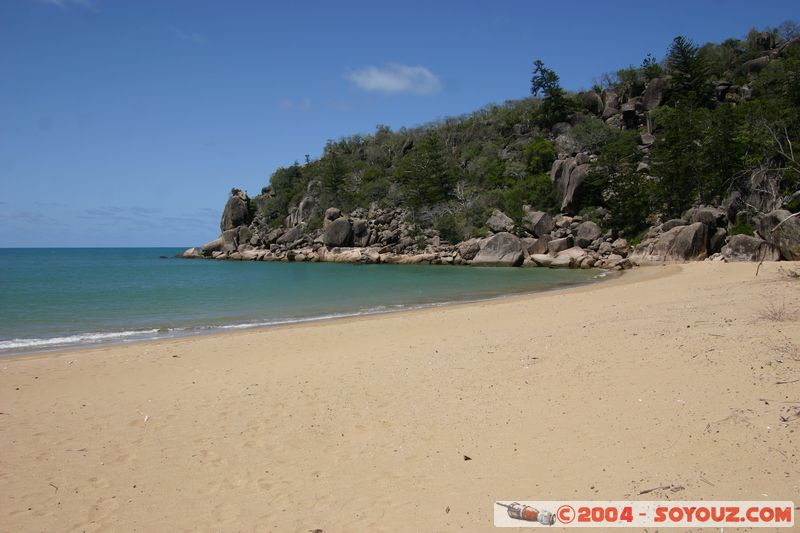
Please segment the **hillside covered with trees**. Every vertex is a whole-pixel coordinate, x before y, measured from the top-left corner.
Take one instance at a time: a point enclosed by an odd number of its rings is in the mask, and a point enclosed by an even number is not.
[[[662,59],[648,55],[639,64],[601,75],[590,90],[570,93],[560,86],[558,74],[537,59],[533,64],[529,98],[486,107],[465,116],[452,117],[418,127],[394,131],[381,125],[372,133],[328,141],[321,157],[277,169],[259,195],[251,198],[236,189],[233,195],[245,205],[234,224],[223,219],[223,232],[247,225],[227,242],[229,251],[243,245],[270,248],[286,233],[293,232],[281,245],[323,243],[322,232],[334,218],[328,209],[366,220],[391,212],[402,213],[404,248],[412,244],[422,251],[432,238],[451,245],[498,231],[488,223],[497,209],[511,220],[506,229],[520,236],[542,237],[531,230],[531,212],[570,217],[566,225],[588,220],[602,226],[606,239],[626,238],[632,245],[647,237],[647,229],[684,215],[695,206],[713,206],[725,214],[725,238],[738,234],[754,235],[761,215],[781,208],[794,213],[800,210],[800,165],[793,149],[800,135],[800,26],[788,21],[777,28],[750,31],[747,37],[699,46],[680,35],[673,40]],[[380,239],[365,239],[361,245],[388,244]]]

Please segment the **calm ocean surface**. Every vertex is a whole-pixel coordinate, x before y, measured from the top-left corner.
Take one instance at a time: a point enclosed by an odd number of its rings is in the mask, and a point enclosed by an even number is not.
[[[108,248],[104,249],[0,249],[0,355],[84,345],[180,335],[231,328],[239,328],[372,313],[543,290],[589,282],[598,277],[598,271],[533,268],[481,268],[471,267],[242,262],[172,259],[182,248]]]

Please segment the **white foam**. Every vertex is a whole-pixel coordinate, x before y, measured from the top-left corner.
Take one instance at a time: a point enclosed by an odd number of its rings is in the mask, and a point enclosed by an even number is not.
[[[160,331],[156,329],[150,330],[128,331],[104,333],[98,333],[96,332],[49,338],[44,339],[36,338],[29,339],[17,338],[5,341],[0,341],[0,350],[4,350],[21,349],[39,347],[51,347],[75,344],[92,343],[119,340],[132,337],[148,337]]]
[[[44,351],[61,349],[73,346],[107,343],[124,342],[198,334],[205,332],[246,329],[317,321],[331,319],[390,313],[397,311],[446,306],[452,304],[499,299],[527,293],[512,293],[482,298],[411,304],[389,304],[362,308],[356,311],[324,314],[306,317],[290,317],[279,319],[246,322],[233,324],[212,324],[201,326],[152,329],[114,332],[94,332],[49,338],[16,338],[8,340],[0,340],[0,354],[7,355],[40,350]],[[603,271],[592,278],[601,279],[608,275],[608,271]]]

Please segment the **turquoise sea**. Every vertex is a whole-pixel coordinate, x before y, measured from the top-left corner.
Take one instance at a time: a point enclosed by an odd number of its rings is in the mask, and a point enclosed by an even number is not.
[[[480,268],[476,267],[243,262],[176,259],[179,248],[107,248],[99,249],[0,249],[0,355],[135,340],[381,312],[545,290],[590,282],[600,275],[598,271],[560,270],[537,268]]]

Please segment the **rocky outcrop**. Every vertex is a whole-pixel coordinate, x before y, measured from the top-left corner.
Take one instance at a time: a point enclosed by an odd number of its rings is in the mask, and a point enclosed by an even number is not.
[[[302,239],[304,235],[305,225],[301,223],[289,229],[277,238],[275,242],[278,245],[290,245],[298,242]]]
[[[795,261],[800,260],[800,215],[794,216],[789,211],[783,210],[774,210],[762,216],[757,219],[757,229],[758,233],[764,240],[778,249],[782,258],[786,260]]]
[[[542,237],[552,232],[555,226],[553,219],[547,212],[533,210],[527,205],[522,207],[524,214],[523,219],[524,227],[533,235],[537,237]]]
[[[325,262],[410,264],[439,264],[501,266],[539,266],[581,268],[596,267],[614,269],[628,268],[631,264],[626,258],[630,249],[625,239],[614,239],[611,232],[604,233],[594,222],[587,223],[581,216],[551,215],[524,206],[525,220],[521,229],[509,223],[501,212],[495,213],[495,228],[510,228],[521,233],[522,237],[503,230],[482,239],[471,239],[452,245],[444,241],[434,229],[421,229],[408,221],[405,210],[357,209],[348,214],[336,208],[326,210],[320,229],[310,231],[306,222],[287,228],[271,228],[263,225],[263,221],[255,220],[248,226],[243,225],[225,231],[219,238],[200,249],[187,250],[184,257],[256,261]],[[588,245],[585,249],[574,245],[579,235],[583,237],[582,243]],[[592,216],[603,218],[607,213],[599,208]]]
[[[595,241],[601,237],[603,233],[601,228],[594,222],[590,221],[585,221],[578,225],[575,232],[575,244],[580,247],[585,248],[591,245]]]
[[[688,225],[687,221],[683,219],[670,219],[661,225],[660,229],[665,232],[679,226],[683,226]]]
[[[645,110],[648,111],[652,110],[659,106],[663,102],[667,88],[667,80],[664,78],[654,78],[648,83],[644,93],[642,96],[642,103]]]
[[[615,91],[611,89],[607,89],[600,94],[603,101],[604,107],[602,115],[601,114],[602,119],[607,120],[619,113],[618,97]]]
[[[574,239],[571,235],[563,238],[554,239],[548,242],[547,247],[549,253],[555,255],[562,251],[574,246]]]
[[[371,235],[367,221],[360,219],[352,219],[353,246],[360,247],[366,247],[370,245]]]
[[[190,247],[182,253],[181,252],[180,257],[187,258],[203,258],[204,256],[200,249],[194,247]]]
[[[285,227],[292,227],[302,223],[308,222],[317,206],[319,201],[319,195],[318,190],[320,187],[318,180],[311,180],[308,185],[305,195],[301,199],[297,206],[289,209],[289,213],[284,222]]]
[[[472,265],[483,266],[518,266],[522,264],[523,260],[523,251],[521,242],[519,238],[507,232],[500,232],[484,240],[481,244],[480,250],[472,261]]]
[[[326,210],[324,215],[323,224],[323,229],[327,229],[331,222],[338,219],[342,216],[341,210],[335,207],[331,207]]]
[[[221,252],[222,248],[224,244],[222,237],[220,237],[208,243],[207,243],[201,247],[200,252],[205,256],[209,256],[215,252]],[[195,248],[190,248],[193,250]]]
[[[481,242],[477,239],[470,239],[460,243],[456,245],[456,249],[461,258],[466,261],[471,261],[480,252],[481,248]]]
[[[760,261],[777,261],[780,257],[780,251],[772,245],[759,238],[742,234],[738,234],[731,237],[727,244],[721,248],[721,253],[725,260],[733,262]]]
[[[578,154],[577,156],[556,160],[551,168],[550,177],[556,191],[560,204],[560,210],[564,213],[574,213],[577,208],[577,194],[590,169],[590,156],[587,154]]]
[[[675,227],[643,242],[636,247],[632,255],[632,259],[639,264],[647,263],[684,262],[694,260],[701,260],[707,257],[707,245],[708,231],[706,225],[700,222],[687,225]]]
[[[671,89],[672,78],[666,74],[645,83],[619,84],[620,92],[592,90],[577,95],[582,107],[543,133],[521,122],[509,124],[511,136],[503,135],[503,143],[492,147],[509,176],[523,176],[533,142],[542,133],[554,144],[557,157],[550,169],[551,184],[557,197],[559,214],[553,215],[523,205],[523,218],[516,222],[497,208],[485,222],[489,237],[457,242],[460,230],[483,232],[483,221],[473,216],[494,200],[491,195],[475,195],[466,182],[459,183],[451,199],[417,209],[412,218],[404,208],[379,208],[387,201],[396,206],[403,191],[390,179],[383,199],[348,212],[321,203],[320,179],[310,175],[318,167],[311,165],[304,169],[302,179],[309,179],[306,191],[288,210],[282,222],[276,215],[277,196],[266,186],[255,200],[258,212],[254,219],[250,200],[243,191],[233,190],[223,212],[220,237],[199,248],[187,250],[184,257],[272,261],[312,261],[500,265],[532,265],[580,268],[629,268],[633,262],[644,264],[707,259],[737,261],[769,258],[800,259],[800,216],[788,219],[788,211],[771,211],[792,199],[775,196],[782,186],[782,171],[772,168],[757,169],[725,199],[711,197],[718,205],[699,205],[660,225],[662,212],[648,213],[653,225],[633,252],[627,240],[606,226],[616,218],[604,208],[588,209],[584,197],[585,182],[597,157],[591,142],[577,143],[589,130],[577,128],[588,119],[598,125],[594,114],[615,130],[630,130],[638,134],[636,173],[658,183],[659,164],[649,154],[665,126],[652,123],[652,111],[663,104]],[[771,33],[756,37],[763,52],[748,56],[729,80],[718,79],[709,84],[715,102],[739,103],[758,95],[759,85],[745,74],[772,67],[788,43],[778,44]],[[413,132],[406,135],[380,155],[394,161],[415,149]],[[458,163],[471,177],[484,171],[462,151]],[[756,226],[756,237],[727,235],[734,225]],[[368,147],[354,143],[352,148],[369,160]],[[607,189],[600,198],[610,200]],[[359,178],[360,168],[352,177]]]
[[[347,247],[352,245],[353,239],[353,229],[350,222],[347,218],[341,217],[330,222],[324,232],[323,237],[323,242],[328,248],[341,247]]]
[[[602,115],[605,108],[605,105],[601,96],[601,95],[594,91],[589,91],[584,93],[582,97],[583,103],[584,108],[590,112],[595,115]]]
[[[513,220],[500,210],[495,209],[490,217],[486,222],[486,226],[495,233],[504,232],[511,232],[515,225]]]
[[[220,229],[222,232],[233,229],[242,225],[248,225],[252,219],[249,208],[249,199],[246,193],[238,189],[234,189],[223,210],[220,225]]]
[[[716,207],[700,206],[688,210],[682,215],[682,219],[691,223],[700,222],[706,225],[709,229],[719,227],[725,226],[727,222],[725,210]]]

